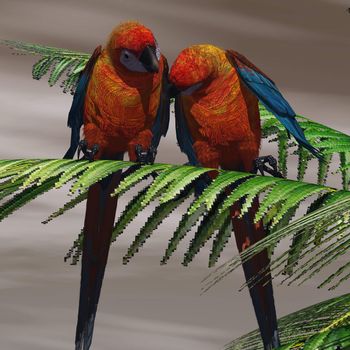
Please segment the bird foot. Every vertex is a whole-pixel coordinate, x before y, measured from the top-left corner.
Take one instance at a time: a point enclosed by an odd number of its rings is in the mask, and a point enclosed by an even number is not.
[[[79,142],[78,149],[78,159],[83,159],[88,160],[91,162],[93,161],[95,156],[99,150],[99,146],[96,144],[94,144],[92,148],[89,148],[88,149],[86,140],[82,140]],[[82,158],[80,158],[80,152],[84,153]]]
[[[145,164],[152,164],[154,163],[157,152],[156,148],[154,146],[150,146],[147,150],[143,150],[142,146],[139,144],[137,144],[135,148],[136,148],[136,160],[138,163]]]
[[[283,178],[283,177],[282,173],[278,171],[277,166],[277,161],[273,156],[269,155],[268,156],[264,156],[256,158],[253,162],[253,171],[252,171],[255,175],[259,170],[261,174],[261,175],[265,175],[265,172],[275,177]]]
[[[121,176],[121,180],[123,180],[133,172],[139,168],[141,164],[153,164],[157,153],[156,147],[150,146],[147,150],[143,150],[142,146],[138,143],[135,147],[136,159],[137,164],[133,165],[123,172]],[[154,179],[156,178],[157,174],[155,172],[151,173],[151,174]]]

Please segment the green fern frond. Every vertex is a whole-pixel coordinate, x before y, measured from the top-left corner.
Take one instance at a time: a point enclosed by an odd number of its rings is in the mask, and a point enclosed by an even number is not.
[[[319,342],[319,349],[330,350],[334,349],[338,345],[345,345],[345,341],[349,342],[350,336],[349,326],[350,324],[349,314],[350,308],[350,293],[345,295],[322,302],[308,307],[283,317],[278,320],[278,325],[281,342],[284,345],[277,350],[287,349],[316,350],[315,346],[316,336],[318,342],[322,337],[324,342]],[[260,335],[259,330],[255,330],[231,342],[225,346],[225,350],[262,350],[264,347]],[[340,330],[341,327],[346,327],[346,334],[343,333],[344,329]]]
[[[190,168],[190,172],[186,173],[182,171],[184,169],[181,169],[181,174],[176,180],[172,182],[172,184],[168,186],[160,200],[161,203],[164,203],[168,201],[172,200],[177,196],[186,188],[186,186],[192,183],[199,177],[203,174],[207,173],[209,169],[205,168],[199,168],[199,166],[196,170],[196,168]],[[173,176],[177,174],[175,172],[175,174]]]
[[[78,188],[80,191],[84,191],[93,184],[108,176],[109,175],[132,165],[133,163],[125,161],[115,161],[115,162],[108,160],[99,160],[89,163],[85,170],[85,171],[79,178],[71,188],[69,192],[74,193]]]
[[[25,175],[28,175],[26,180],[23,183],[23,188],[27,187],[35,183],[39,184],[48,179],[52,177],[56,177],[58,175],[62,173],[66,170],[68,165],[73,163],[73,160],[65,160],[60,159],[56,160],[48,160],[39,164],[35,165],[34,169],[29,168],[30,173],[25,173]]]
[[[330,192],[335,190],[326,187],[324,188],[311,184],[304,184],[299,187],[294,189],[290,195],[284,202],[279,210],[278,214],[273,218],[272,222],[271,227],[273,227],[280,221],[290,208],[294,208],[298,204],[306,198],[318,193],[327,191]]]
[[[209,258],[209,262],[208,267],[212,267],[215,265],[219,258],[221,253],[225,247],[228,241],[232,234],[232,220],[229,214],[230,213],[223,213],[224,218],[226,215],[226,218],[223,224],[218,231],[218,232],[214,240]]]
[[[118,195],[122,194],[128,190],[133,186],[146,178],[154,173],[154,172],[163,171],[167,169],[172,167],[171,165],[167,164],[153,164],[151,165],[145,165],[139,168],[133,172],[123,180],[113,193],[112,196]]]
[[[248,211],[253,199],[261,192],[265,190],[270,187],[277,185],[282,179],[277,178],[269,177],[256,176],[247,180],[235,188],[231,193],[224,201],[223,205],[220,209],[220,212],[228,209],[236,202],[242,198],[249,196],[249,201],[246,201],[242,207],[241,216]]]
[[[224,226],[228,215],[230,218],[230,211],[228,210],[223,211],[217,215],[215,215],[216,208],[220,205],[221,200],[218,200],[211,209],[210,211],[205,214],[195,234],[195,237],[192,239],[188,249],[184,257],[182,264],[186,266],[192,261],[195,256],[205,244],[209,240],[216,230],[217,230]]]
[[[25,189],[0,206],[0,221],[1,221],[8,216],[23,206],[30,201],[34,199],[40,195],[50,190],[54,185],[58,178],[54,178],[45,181],[40,185],[33,185],[30,187]]]
[[[5,179],[17,175],[26,170],[34,164],[41,162],[38,160],[12,160],[14,161],[9,161],[3,162],[0,166],[0,179]],[[14,181],[13,177],[12,180]]]
[[[56,57],[43,57],[37,62],[33,65],[32,71],[32,75],[33,79],[38,80],[39,80],[46,74],[47,74],[52,64],[57,60]]]
[[[202,205],[194,212],[191,215],[187,213],[183,214],[180,222],[177,228],[169,242],[168,246],[164,255],[161,261],[161,264],[166,264],[166,263],[177,248],[177,247],[180,242],[197,222],[200,218],[206,212],[206,208]]]
[[[287,176],[287,167],[288,147],[288,136],[287,132],[284,130],[278,133],[277,141],[278,143],[278,166],[279,170],[286,179]]]
[[[69,210],[74,208],[77,205],[87,199],[87,191],[83,191],[85,192],[82,192],[74,198],[68,202],[64,204],[64,206],[60,208],[49,216],[49,217],[41,222],[44,224],[46,224],[55,218],[62,215]]]
[[[328,203],[316,210],[307,214],[288,225],[274,232],[271,232],[268,236],[247,249],[239,255],[233,258],[221,266],[205,279],[204,291],[208,290],[225,276],[226,276],[246,261],[263,250],[272,247],[283,238],[295,235],[295,231],[300,235],[312,233],[309,241],[304,245],[303,250],[309,257],[311,253],[312,259],[300,265],[301,266],[292,273],[294,277],[298,270],[303,269],[303,273],[319,271],[329,262],[334,262],[341,254],[344,249],[348,249],[347,242],[341,245],[338,241],[334,241],[333,237],[346,237],[345,233],[350,229],[349,216],[350,192],[344,191],[328,193]],[[314,237],[322,231],[324,238],[320,244],[320,248],[325,247],[321,252],[317,251],[313,248],[306,250],[312,243],[312,237]],[[333,253],[330,259],[326,261],[321,259],[314,261],[322,254],[327,255],[333,248]],[[295,280],[304,275],[299,274]],[[332,201],[332,196],[335,196],[336,200]],[[293,251],[288,250],[292,256]],[[276,256],[275,260],[279,259]],[[312,270],[309,269],[312,265]]]
[[[116,242],[117,237],[121,235],[127,226],[139,213],[141,204],[147,191],[148,186],[137,193],[127,204],[117,221],[114,225],[111,237],[111,243]],[[74,265],[79,261],[79,258],[82,252],[83,236],[83,230],[75,240],[67,253],[65,257],[65,261],[72,258],[71,264]],[[84,192],[77,197],[84,195]]]
[[[124,230],[131,221],[138,215],[141,210],[141,206],[149,187],[148,186],[137,193],[132,199],[126,206],[122,213],[115,224],[112,233],[111,242],[114,242],[119,235],[121,235]]]
[[[61,86],[64,92],[69,92],[73,94],[75,92],[77,80],[81,72],[90,58],[90,54],[83,53],[57,48],[35,44],[26,43],[18,41],[2,40],[0,43],[20,52],[41,56],[42,57],[38,62],[33,65],[32,75],[34,79],[39,80],[51,70],[51,71],[48,81],[50,86],[55,85],[63,75],[65,72],[66,76],[62,82]]]
[[[24,180],[24,178],[19,178],[18,180],[14,182],[10,180],[1,183],[0,188],[0,201],[9,196],[13,194],[19,190]]]
[[[297,152],[298,156],[298,169],[297,180],[299,181],[303,181],[306,171],[309,159],[310,159],[309,152],[308,150],[307,150],[303,147],[299,145],[298,148]]]
[[[185,177],[190,174],[198,168],[190,166],[171,166],[165,168],[157,177],[153,182],[150,187],[148,191],[142,204],[146,205],[163,191],[165,191],[167,187],[171,186],[171,184],[176,184],[179,178]],[[185,185],[184,187],[186,187],[186,183]]]
[[[197,209],[203,205],[206,205],[207,210],[210,210],[216,199],[219,194],[230,185],[238,181],[251,176],[250,174],[237,172],[233,173],[220,171],[218,175],[203,192],[193,203],[189,209],[188,212],[191,216]]]
[[[147,220],[145,224],[135,238],[131,245],[128,249],[128,251],[123,258],[123,264],[127,264],[130,260],[139,250],[145,242],[157,228],[165,218],[173,212],[179,205],[183,203],[187,196],[183,196],[178,198],[174,200],[159,204],[153,212],[152,214]]]
[[[348,230],[350,226],[350,209],[345,205],[350,199],[350,191],[337,191],[326,186],[310,184],[278,178],[259,176],[247,173],[220,170],[218,176],[198,198],[193,200],[170,241],[162,261],[166,262],[177,247],[179,243],[199,220],[203,217],[183,263],[187,264],[214,233],[219,230],[209,261],[211,265],[216,260],[229,236],[227,212],[236,201],[241,201],[242,205],[241,215],[245,214],[251,206],[255,197],[260,196],[260,204],[255,219],[257,223],[261,218],[270,231],[268,237],[242,253],[242,261],[249,258],[261,248],[260,243],[266,244],[264,248],[271,250],[282,238],[298,234],[309,234],[309,238],[297,254],[300,258],[316,239],[320,249],[329,244],[332,250],[329,262],[339,258],[340,250],[348,247],[337,245],[328,239],[334,234],[340,234],[338,228],[342,225],[342,230]],[[91,185],[128,166],[139,167],[122,181],[115,193],[122,194],[131,187],[143,181],[144,178],[154,173],[158,174],[154,181],[128,204],[114,228],[113,239],[122,233],[124,229],[143,208],[159,197],[164,199],[134,241],[134,246],[130,247],[130,252],[135,252],[151,234],[162,218],[182,202],[181,198],[188,198],[194,192],[186,190],[194,185],[199,176],[213,169],[165,164],[146,165],[120,161],[97,161],[93,162],[66,160],[17,160],[0,162],[0,177],[4,179],[0,184],[0,197],[6,200],[0,208],[2,219],[35,197],[54,187],[59,187],[72,180],[71,193],[80,189],[80,194],[69,201],[60,209],[49,217],[46,222],[72,208],[86,198],[86,192]],[[283,227],[295,213],[300,203],[310,196],[321,193],[324,200],[320,208],[293,222],[287,228]],[[322,262],[316,261],[310,274],[323,268]],[[342,280],[347,272],[345,267],[337,277]],[[229,266],[229,270],[239,265],[238,261]],[[291,252],[295,263],[297,249]],[[75,248],[75,258],[80,253]],[[324,249],[321,254],[328,253]],[[288,262],[286,256],[283,261]],[[133,255],[129,254],[127,260]]]
[[[72,247],[69,249],[64,258],[65,263],[68,259],[71,259],[72,260],[71,265],[76,265],[78,262],[82,252],[83,236],[83,229],[82,229],[77,238],[73,243]]]
[[[291,180],[284,180],[282,181],[274,181],[273,185],[272,185],[270,190],[261,202],[258,210],[255,217],[254,222],[256,223],[260,221],[267,212],[269,208],[283,202],[290,194],[298,189],[298,188],[303,186],[303,183],[299,183]]]
[[[15,181],[22,177],[26,176],[28,174],[34,169],[41,163],[46,161],[45,159],[41,160],[36,159],[30,160],[22,159],[24,160],[14,160],[9,163],[4,164],[0,169],[0,178],[3,179],[7,178],[11,176],[12,177],[12,181]],[[30,169],[29,171],[27,170]]]
[[[285,274],[291,275],[296,264],[297,264],[303,250],[306,244],[315,233],[314,227],[307,229],[305,229],[303,233],[297,231],[293,236],[292,243],[289,250],[288,255],[287,263],[285,268],[284,273]],[[307,211],[307,214],[321,207],[325,202],[329,194],[325,194],[327,195],[320,196],[313,202],[312,202]],[[285,225],[278,227],[277,230],[288,224],[286,221]],[[319,226],[318,229],[319,231]]]
[[[327,175],[328,177],[329,168],[332,158],[332,154],[328,154],[324,156],[323,160],[319,160],[318,163],[319,163],[318,166],[317,183],[321,185],[323,185],[326,183]]]
[[[70,167],[62,173],[59,179],[55,185],[55,188],[59,188],[63,186],[63,185],[76,178],[76,176],[77,176],[88,168],[90,164],[90,162],[86,160],[80,160],[73,163],[72,163]]]
[[[315,335],[305,343],[303,350],[309,350],[320,349],[325,350],[342,349],[346,349],[350,347],[350,326],[342,326],[344,327],[339,327],[332,330],[327,331],[319,333],[320,334]]]
[[[346,168],[346,166],[350,161],[350,152],[343,152],[341,153],[340,154],[340,162],[342,178],[343,189],[348,190],[349,188],[350,176],[349,169]]]
[[[64,58],[66,59],[62,59],[52,70],[50,76],[48,80],[49,86],[54,86],[66,70],[70,67],[76,63],[76,60],[72,60],[71,58]]]
[[[301,126],[308,141],[315,147],[320,149],[324,155],[325,161],[323,164],[320,160],[319,163],[318,183],[324,184],[325,182],[328,171],[328,158],[334,154],[339,154],[342,159],[346,153],[350,153],[350,136],[333,129],[327,126],[320,124],[302,116],[298,115],[296,118]],[[294,146],[295,143],[290,144],[287,139],[285,129],[281,123],[275,118],[273,114],[268,111],[259,103],[260,114],[262,125],[262,136],[265,138],[272,136],[274,141],[278,141],[279,159],[279,170],[286,176],[286,156],[290,148]],[[301,159],[299,151],[299,169],[298,180],[302,179],[308,163],[303,154]],[[342,173],[344,186],[343,189],[348,189],[348,184],[350,179],[347,171],[343,168]],[[308,154],[308,158],[312,158],[308,151],[305,150],[302,152]],[[343,162],[344,167],[350,160]]]

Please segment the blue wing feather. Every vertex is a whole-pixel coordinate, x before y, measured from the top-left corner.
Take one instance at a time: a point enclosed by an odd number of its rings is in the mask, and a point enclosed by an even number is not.
[[[80,138],[80,129],[83,124],[83,120],[84,104],[87,88],[93,69],[97,59],[101,53],[101,45],[95,49],[95,50],[80,76],[73,99],[73,101],[69,112],[67,124],[71,129],[71,137],[70,146],[63,158],[67,159],[71,159],[73,158],[79,144]]]
[[[175,97],[175,105],[176,127],[176,133],[177,141],[181,151],[187,155],[190,165],[196,166],[200,166],[193,147],[193,140],[189,131],[187,125],[183,111],[182,106],[181,96],[180,94]]]
[[[182,107],[181,94],[178,94],[175,98],[175,113],[176,129],[176,133],[177,141],[181,151],[186,154],[189,161],[188,164],[195,166],[201,166],[198,160],[193,147],[193,140],[189,131],[183,111]],[[199,178],[195,181],[195,195],[198,196],[203,192],[210,182],[210,178],[206,175]]]
[[[266,108],[269,111],[275,115],[278,120],[282,123],[289,133],[293,135],[297,142],[310,151],[314,155],[322,160],[322,155],[319,150],[312,146],[306,139],[303,131],[295,118],[296,114],[292,108],[282,95],[274,83],[267,76],[257,69],[253,69],[253,64],[247,65],[246,62],[250,63],[249,61],[243,62],[237,56],[230,54],[235,67],[241,79],[246,85],[256,96]]]
[[[160,103],[157,112],[156,119],[153,125],[151,130],[153,135],[152,139],[151,144],[156,150],[158,146],[161,138],[161,136],[166,136],[169,124],[170,110],[170,88],[168,78],[168,65],[166,59],[164,58],[165,65],[162,80],[162,90],[160,96]]]

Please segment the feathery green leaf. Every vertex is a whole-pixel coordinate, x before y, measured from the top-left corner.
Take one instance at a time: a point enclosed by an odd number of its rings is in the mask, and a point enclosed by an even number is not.
[[[300,345],[299,350],[315,350],[315,347],[310,347],[315,341],[315,337],[324,338],[324,343],[320,342],[321,347],[319,349],[329,350],[333,350],[335,345],[339,345],[335,340],[341,340],[340,345],[344,339],[349,343],[350,336],[349,328],[350,322],[349,314],[350,306],[350,293],[345,295],[331,299],[325,301],[308,307],[283,317],[278,320],[278,325],[282,346],[277,350],[288,349],[298,349],[291,344]],[[225,346],[225,350],[263,350],[263,344],[258,330],[255,330],[231,342]],[[343,330],[340,331],[340,327],[346,327],[347,331],[347,337],[344,337]],[[335,337],[329,337],[332,332]],[[322,347],[332,344],[332,347]]]

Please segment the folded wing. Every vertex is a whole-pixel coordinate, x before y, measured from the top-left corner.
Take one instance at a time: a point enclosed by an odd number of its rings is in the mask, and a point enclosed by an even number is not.
[[[79,144],[80,138],[80,129],[83,124],[84,103],[87,89],[90,78],[95,64],[102,51],[102,47],[98,46],[94,51],[92,55],[80,75],[74,95],[72,104],[69,112],[67,125],[71,128],[71,140],[69,148],[63,158],[69,159],[73,158]]]
[[[282,123],[289,133],[293,135],[296,141],[317,157],[322,159],[322,155],[319,150],[312,146],[306,139],[303,131],[295,118],[296,115],[293,109],[282,95],[273,81],[264,73],[245,57],[237,52],[232,50],[227,50],[226,53],[228,58],[237,71],[241,79],[245,84],[256,96],[266,108],[268,110],[275,115],[278,120]]]

